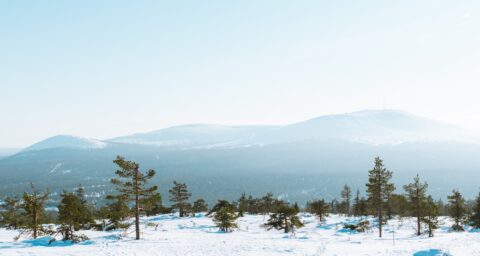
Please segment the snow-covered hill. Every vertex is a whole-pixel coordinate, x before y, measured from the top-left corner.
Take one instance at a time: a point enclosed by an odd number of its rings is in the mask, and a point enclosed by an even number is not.
[[[233,126],[209,124],[190,124],[186,125],[176,126],[146,133],[142,133],[121,137],[114,138],[107,140],[112,142],[133,144],[150,145],[165,147],[178,147],[183,148],[202,147],[207,148],[244,146],[254,142],[258,134],[269,131],[276,128],[276,126]]]
[[[366,233],[351,232],[343,228],[343,224],[357,222],[358,219],[334,215],[328,218],[325,224],[319,225],[316,218],[307,214],[302,214],[302,220],[306,225],[293,235],[274,230],[267,231],[262,225],[268,217],[247,215],[238,219],[239,229],[231,233],[220,233],[210,218],[201,215],[189,218],[181,218],[171,215],[164,215],[142,218],[141,231],[142,239],[138,241],[132,240],[135,234],[132,229],[125,232],[121,231],[104,232],[98,231],[83,231],[92,239],[81,244],[73,245],[63,242],[58,242],[48,245],[49,237],[15,242],[11,239],[19,233],[13,230],[0,229],[0,255],[34,255],[38,256],[63,255],[150,255],[215,256],[236,255],[261,256],[266,255],[316,255],[329,256],[338,255],[347,256],[351,255],[374,256],[380,255],[397,256],[455,256],[480,255],[480,235],[474,230],[458,233],[448,231],[448,226],[452,224],[447,218],[443,218],[443,223],[432,239],[425,235],[417,237],[414,230],[415,224],[414,219],[408,218],[391,220],[384,228],[384,238],[378,239],[378,230],[374,228]]]
[[[30,146],[21,151],[30,151],[47,149],[56,148],[68,148],[89,149],[95,149],[107,147],[107,143],[99,140],[88,138],[81,137],[70,135],[58,135],[46,139]]]
[[[253,145],[264,145],[314,140],[338,140],[364,143],[373,145],[390,144],[398,144],[412,142],[449,142],[476,143],[480,142],[479,137],[459,127],[446,123],[414,115],[407,112],[396,110],[365,110],[357,112],[342,114],[322,116],[308,120],[284,126],[229,126],[205,124],[199,124],[178,126],[146,133],[114,138],[108,141],[126,143],[161,146],[166,147],[181,147],[185,148],[192,147],[237,147]]]

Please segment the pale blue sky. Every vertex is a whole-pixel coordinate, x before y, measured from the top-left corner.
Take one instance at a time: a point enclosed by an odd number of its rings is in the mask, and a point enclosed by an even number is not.
[[[388,108],[400,109],[480,130],[480,1],[473,1],[230,1],[0,1],[0,147],[21,147],[57,134],[71,134],[101,139],[188,123],[253,124],[285,124],[321,115],[381,107],[384,98]]]

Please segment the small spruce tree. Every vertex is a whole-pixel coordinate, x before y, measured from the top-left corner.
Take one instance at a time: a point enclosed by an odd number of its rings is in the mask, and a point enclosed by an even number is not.
[[[62,234],[64,240],[69,240],[73,242],[80,242],[88,239],[89,238],[83,235],[79,235],[75,234],[75,231],[94,222],[91,211],[86,204],[86,201],[82,200],[81,195],[73,193],[68,193],[64,191],[61,195],[61,200],[58,206],[58,220],[61,225],[58,231]]]
[[[341,211],[342,213],[347,215],[350,216],[351,212],[351,188],[346,184],[345,184],[341,192],[341,196],[342,200],[341,205]]]
[[[28,234],[29,232],[34,239],[41,235],[45,235],[47,232],[41,224],[42,224],[46,217],[45,210],[45,203],[48,198],[49,194],[48,190],[42,193],[38,193],[32,182],[31,187],[31,193],[24,192],[23,196],[23,200],[22,207],[25,213],[25,227]]]
[[[169,191],[170,195],[170,200],[172,203],[172,208],[174,209],[178,209],[180,218],[181,217],[183,217],[187,215],[187,208],[189,208],[188,200],[192,194],[188,192],[187,186],[185,183],[181,183],[176,181],[173,181],[174,185]]]
[[[429,237],[433,237],[434,235],[434,230],[438,228],[440,223],[438,218],[439,212],[438,207],[436,203],[431,196],[427,196],[425,200],[423,208],[423,214],[421,218],[421,220],[425,225],[428,231]]]
[[[320,199],[318,200],[307,202],[306,210],[310,213],[315,214],[318,218],[320,223],[324,223],[328,215],[329,209],[330,208],[328,203],[323,199]]]
[[[465,200],[461,194],[458,190],[453,190],[452,194],[448,196],[449,206],[448,204],[448,209],[449,215],[453,218],[455,222],[451,228],[454,231],[464,231],[464,228],[462,226],[465,220],[466,209],[465,204]]]
[[[239,217],[233,204],[225,200],[219,200],[217,203],[210,211],[207,215],[209,216],[213,215],[213,221],[219,229],[223,232],[231,232],[234,228],[238,228],[235,220]]]
[[[194,201],[192,209],[194,213],[203,212],[207,212],[208,210],[208,205],[204,199],[200,198],[195,201]]]
[[[23,218],[22,214],[21,209],[22,204],[21,204],[19,199],[15,197],[6,197],[4,200],[4,204],[0,205],[0,206],[3,210],[4,211],[0,211],[0,217],[2,225],[6,227],[8,229],[16,229],[23,225]]]
[[[471,225],[475,228],[480,228],[480,192],[479,194],[474,201],[473,212],[470,218]]]

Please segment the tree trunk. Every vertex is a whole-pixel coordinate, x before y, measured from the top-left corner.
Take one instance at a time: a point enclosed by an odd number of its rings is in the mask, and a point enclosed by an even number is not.
[[[380,207],[379,210],[379,235],[380,239],[382,237],[382,233],[383,219],[382,207]]]
[[[139,216],[140,209],[139,202],[139,187],[138,181],[139,177],[138,173],[139,171],[137,167],[135,170],[135,226],[136,236],[136,240],[139,240],[140,238]]]
[[[34,224],[33,229],[33,238],[36,239],[37,237],[38,218],[37,216],[36,205],[34,205],[33,210],[33,226]]]
[[[416,192],[416,196],[417,198],[416,203],[416,207],[417,223],[417,235],[420,236],[421,234],[421,230],[420,213],[420,203],[419,192],[417,188]]]

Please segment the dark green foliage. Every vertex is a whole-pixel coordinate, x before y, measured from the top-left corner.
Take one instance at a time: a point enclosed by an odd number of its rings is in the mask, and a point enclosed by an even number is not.
[[[209,216],[213,215],[213,221],[221,231],[226,232],[231,232],[234,228],[238,228],[238,227],[235,221],[239,216],[237,215],[235,206],[231,203],[225,200],[219,200],[218,202],[207,215]]]
[[[342,200],[338,206],[338,211],[343,214],[350,216],[351,212],[351,188],[347,185],[345,184],[341,192],[341,196]]]
[[[330,208],[328,203],[323,199],[318,200],[312,201],[307,202],[306,209],[307,212],[314,214],[318,217],[320,223],[323,223],[328,215],[329,209]]]
[[[255,214],[261,214],[265,215],[271,212],[275,212],[276,209],[279,205],[279,201],[273,197],[273,193],[268,193],[264,196],[260,198],[255,198],[250,195],[248,197],[243,193],[236,203],[238,207],[239,216],[243,216],[244,213]]]
[[[38,193],[35,189],[34,185],[31,183],[31,193],[24,192],[23,197],[23,202],[21,206],[25,213],[25,226],[26,232],[30,234],[35,240],[39,235],[43,235],[47,233],[41,224],[43,224],[46,216],[45,211],[45,203],[49,195],[48,190],[43,193]]]
[[[147,187],[148,180],[150,180],[155,175],[155,171],[150,169],[145,174],[141,172],[139,164],[132,161],[128,161],[124,158],[120,156],[117,156],[116,160],[112,161],[119,167],[115,173],[119,178],[112,179],[111,182],[115,185],[123,200],[127,202],[134,202],[133,212],[135,216],[135,222],[136,240],[140,240],[140,231],[139,218],[142,206],[141,203],[149,202],[152,197],[158,197],[157,186]]]
[[[480,193],[479,193],[474,202],[472,216],[471,214],[470,219],[471,225],[475,228],[480,228]]]
[[[1,221],[2,219],[1,224],[8,229],[16,229],[22,226],[24,222],[24,217],[21,211],[22,206],[19,199],[17,198],[8,197],[4,199],[4,204],[0,206],[3,211],[0,211]]]
[[[243,217],[245,212],[249,209],[249,200],[247,198],[245,193],[242,193],[241,197],[239,198],[237,202],[238,208],[238,213],[240,217]]]
[[[174,185],[169,191],[170,195],[170,200],[172,203],[172,208],[174,209],[178,209],[179,213],[179,216],[182,217],[186,216],[188,212],[186,211],[189,206],[188,202],[187,202],[189,198],[192,194],[188,192],[186,184],[173,181]]]
[[[298,210],[296,207],[292,206],[287,203],[283,202],[278,207],[275,212],[271,214],[269,219],[265,225],[268,230],[274,228],[278,230],[282,230],[283,229],[285,233],[294,232],[295,228],[299,228],[304,226],[300,219],[297,215],[298,214]]]
[[[193,205],[192,210],[194,213],[203,212],[207,212],[208,210],[208,205],[204,199],[201,198],[194,201]]]
[[[416,217],[417,221],[417,235],[420,236],[421,234],[421,220],[424,214],[424,208],[426,201],[426,193],[429,185],[425,182],[421,184],[420,179],[418,173],[414,178],[414,180],[412,183],[403,186],[406,195],[408,199],[409,205],[408,209],[411,211],[412,216]]]
[[[360,216],[365,216],[368,214],[367,211],[367,201],[364,197],[360,197],[360,191],[357,189],[356,195],[354,199],[354,202],[352,208],[352,214],[357,217]]]
[[[60,195],[62,200],[58,206],[58,220],[61,225],[59,231],[62,235],[64,240],[70,240],[76,242],[83,241],[84,236],[80,235],[76,235],[74,231],[78,230],[82,227],[86,227],[94,222],[92,213],[86,201],[87,200],[82,199],[82,193],[70,193],[64,192]]]
[[[145,216],[150,216],[162,213],[165,209],[162,204],[162,198],[160,194],[159,193],[155,193],[150,196],[151,197],[142,198],[140,201],[140,205],[142,205],[142,209],[141,210],[147,215]]]
[[[375,167],[369,171],[369,179],[366,185],[367,187],[368,201],[371,208],[374,213],[378,218],[379,228],[379,237],[382,237],[382,227],[385,221],[384,217],[385,211],[385,206],[387,203],[390,196],[395,189],[394,183],[390,183],[392,176],[392,172],[388,171],[383,165],[383,161],[377,156],[375,159]]]
[[[346,224],[345,223],[344,228],[347,229],[354,231],[361,232],[366,232],[370,227],[370,222],[367,220],[363,220],[365,221],[361,221],[357,224]]]
[[[127,204],[125,197],[122,195],[109,195],[105,198],[110,201],[107,205],[99,209],[97,213],[98,217],[104,220],[102,225],[102,229],[108,231],[110,230],[129,227],[130,225],[122,222],[128,217],[131,216],[131,211]],[[105,222],[105,218],[110,221],[107,223]]]
[[[449,206],[448,204],[448,209],[449,215],[453,218],[455,223],[454,224],[451,228],[454,231],[464,231],[464,229],[462,225],[465,221],[466,209],[465,204],[465,200],[461,194],[458,190],[453,190],[451,195],[448,196]]]
[[[399,194],[391,194],[389,198],[390,213],[393,215],[405,216],[409,216],[409,203],[406,197],[406,196]]]
[[[433,237],[434,235],[434,230],[438,228],[440,223],[438,219],[439,213],[439,211],[438,206],[431,196],[427,196],[425,200],[423,208],[423,216],[422,214],[421,220],[425,225],[428,231],[429,237]]]

